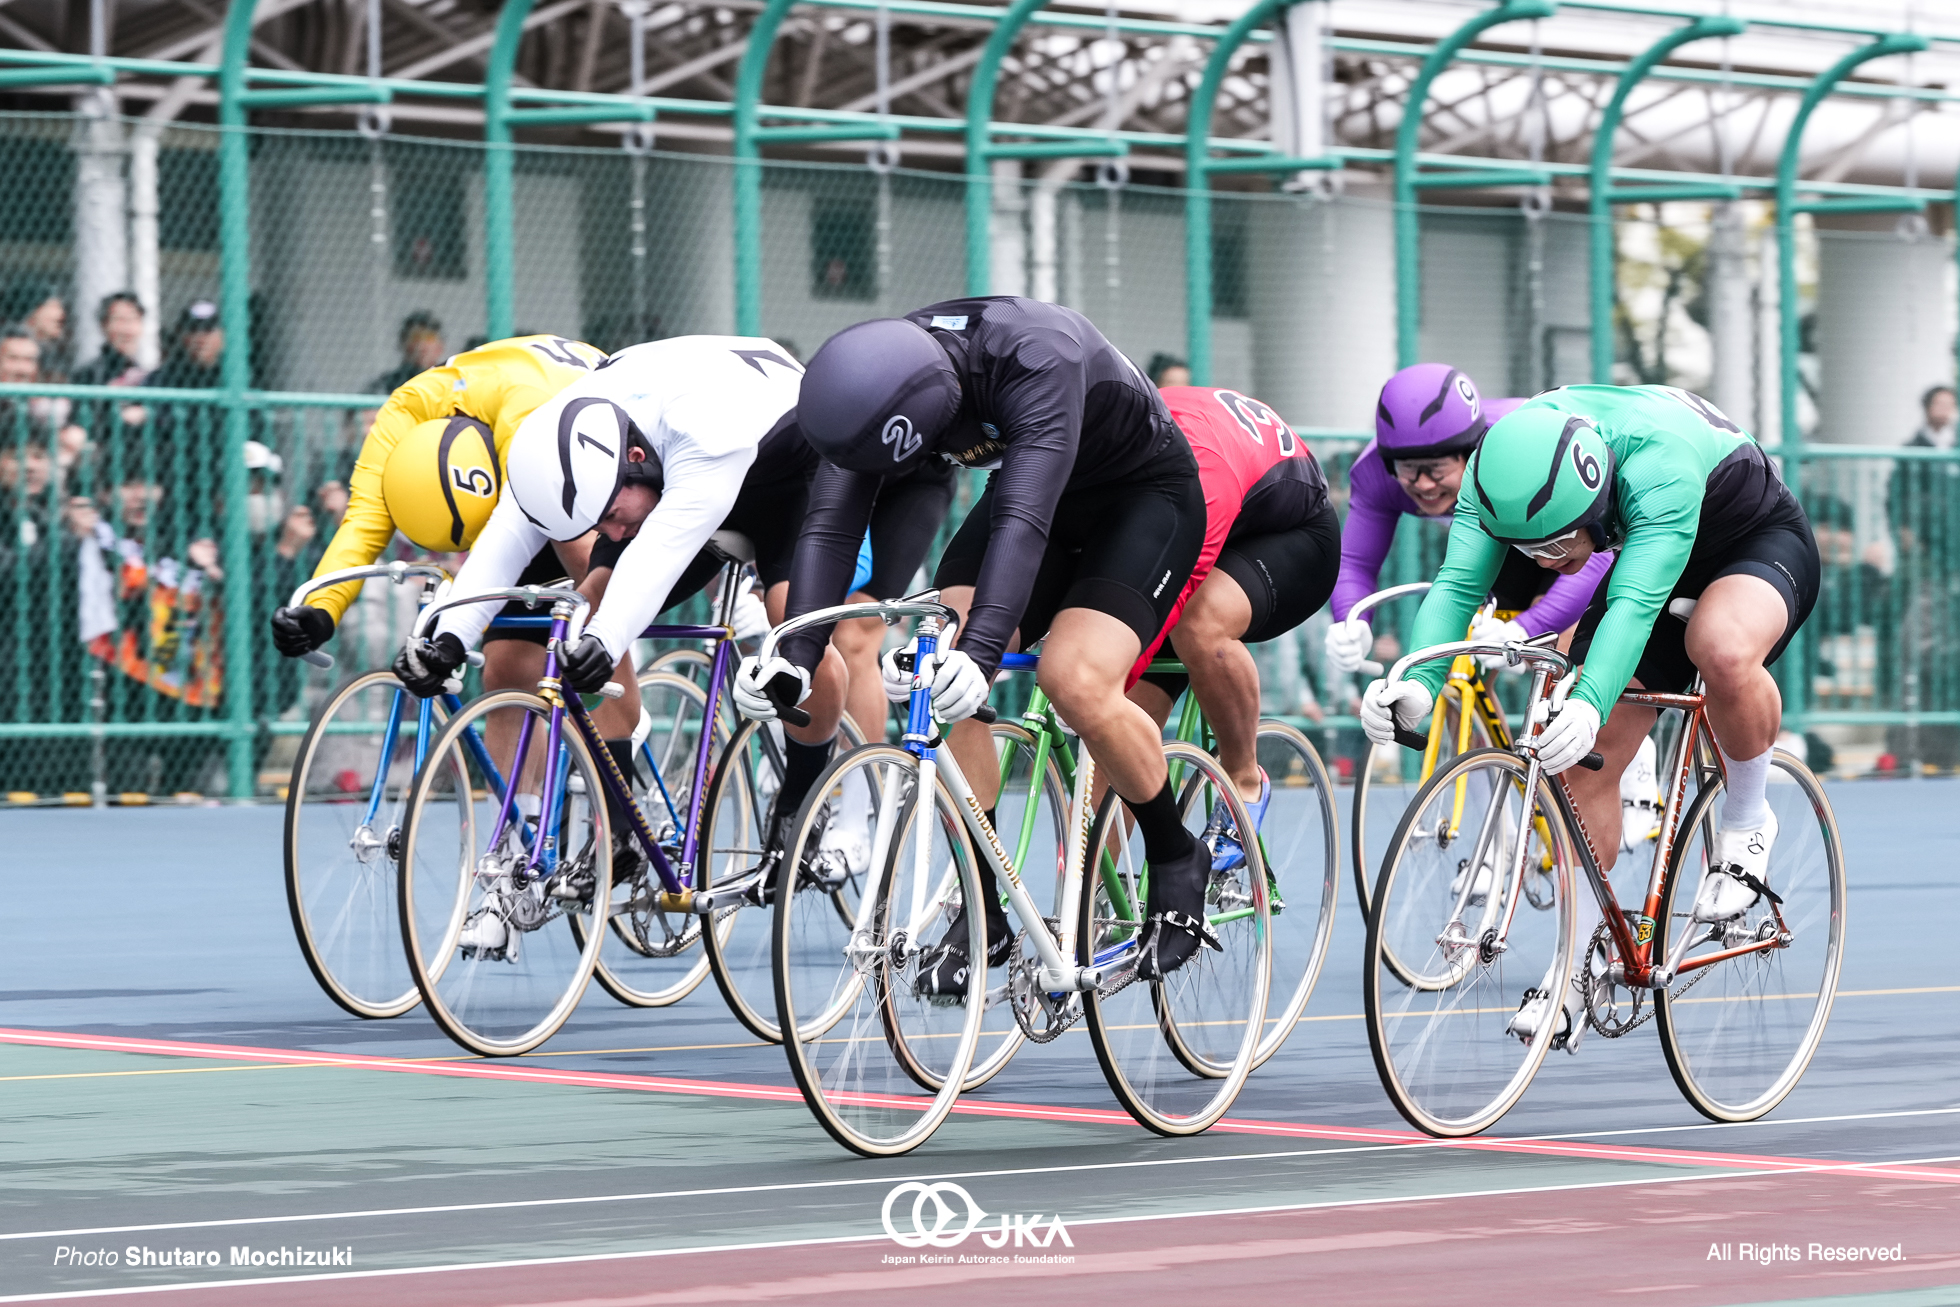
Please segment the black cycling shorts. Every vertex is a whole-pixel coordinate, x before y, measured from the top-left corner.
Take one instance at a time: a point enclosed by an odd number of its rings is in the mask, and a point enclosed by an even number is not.
[[[1542,567],[1518,550],[1507,547],[1498,575],[1489,592],[1497,611],[1512,614],[1521,613],[1547,592],[1561,576],[1556,571]]]
[[[758,486],[745,485],[721,527],[745,535],[755,547],[757,571],[764,588],[787,580],[807,498],[807,485],[799,479]],[[669,611],[710,582],[725,563],[720,555],[705,547],[689,564],[671,590],[660,612]],[[529,563],[515,585],[548,584],[565,578],[565,570],[548,543]],[[614,568],[630,540],[615,542],[600,534],[591,550],[588,571]],[[487,632],[484,640],[517,639],[542,646],[547,640],[546,628]],[[510,602],[499,615],[538,615],[549,611]]]
[[[1764,662],[1767,667],[1778,660],[1814,607],[1821,587],[1821,558],[1805,511],[1786,487],[1750,527],[1703,548],[1704,532],[1699,534],[1686,566],[1663,607],[1634,673],[1641,687],[1658,692],[1684,692],[1698,673],[1685,648],[1686,623],[1666,610],[1666,604],[1683,597],[1696,598],[1718,577],[1734,574],[1754,575],[1770,583],[1784,599],[1787,615],[1784,631]],[[1572,648],[1574,660],[1582,663],[1607,608],[1610,568],[1580,621]]]
[[[1044,553],[1017,629],[1024,649],[1045,634],[1057,613],[1069,607],[1106,612],[1132,629],[1145,649],[1160,638],[1202,550],[1207,523],[1202,485],[1188,463],[1181,471],[1063,493],[1055,508]],[[975,586],[990,536],[995,482],[991,482],[968,514],[937,565],[935,587]]]
[[[860,591],[877,600],[899,598],[911,592],[913,582],[951,505],[958,469],[941,459],[929,457],[915,472],[903,478],[886,481],[879,490],[869,525],[873,571]]]
[[[547,542],[534,556],[512,584],[516,586],[572,584],[566,568],[559,559],[552,543]],[[546,626],[500,630],[493,626],[482,637],[483,643],[505,640],[516,640],[542,647],[547,643],[549,630]],[[549,616],[549,605],[532,605],[511,601],[506,603],[498,613],[498,617]],[[610,561],[600,564],[600,547],[611,547],[615,561],[619,547],[599,536],[593,547],[590,566],[611,565]]]
[[[1229,536],[1213,568],[1230,576],[1245,592],[1251,605],[1251,620],[1241,642],[1248,645],[1266,642],[1304,623],[1328,601],[1338,575],[1340,560],[1340,529],[1338,515],[1331,505],[1324,505],[1319,512],[1285,531]],[[1142,679],[1158,687],[1174,702],[1189,684],[1185,673],[1147,673]]]

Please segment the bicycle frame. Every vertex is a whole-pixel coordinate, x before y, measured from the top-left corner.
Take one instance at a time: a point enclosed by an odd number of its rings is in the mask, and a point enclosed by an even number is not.
[[[589,602],[574,589],[531,586],[495,590],[465,599],[431,603],[417,619],[416,637],[425,636],[438,612],[466,604],[513,601],[552,604],[549,617],[498,618],[493,626],[548,629],[545,666],[537,693],[550,706],[541,790],[545,800],[537,829],[555,831],[569,775],[562,763],[564,722],[569,718],[597,765],[601,784],[615,807],[628,815],[629,827],[661,885],[655,905],[660,911],[712,912],[712,897],[684,882],[668,857],[579,695],[565,693],[559,677],[559,652],[577,638]],[[687,814],[678,814],[655,767],[656,782],[682,836],[680,865],[692,868],[698,859],[700,819],[714,747],[714,725],[723,688],[734,674],[735,643],[732,630],[726,626],[648,626],[641,638],[707,640],[714,648]],[[525,871],[533,877],[549,875],[556,863],[555,841],[549,834],[532,846]],[[495,848],[510,826],[517,786],[503,787],[497,818],[485,847]],[[522,775],[537,719],[528,714],[520,726],[512,762],[512,776]],[[722,583],[723,610],[731,603],[735,569],[730,568]]]
[[[1698,774],[1705,785],[1724,775],[1698,678],[1689,692],[1680,694],[1631,690],[1621,693],[1618,704],[1683,712],[1684,720],[1669,767],[1670,780],[1648,883],[1637,914],[1623,910],[1601,865],[1595,844],[1563,778],[1551,790],[1565,826],[1578,837],[1573,841],[1619,958],[1615,982],[1629,988],[1664,990],[1682,974],[1750,953],[1788,946],[1792,935],[1775,899],[1769,902],[1778,933],[1689,960],[1687,950],[1714,937],[1684,930],[1670,957],[1657,962],[1652,953],[1663,887],[1691,777]],[[1571,660],[1553,650],[1465,641],[1438,646],[1403,657],[1388,674],[1392,682],[1416,664],[1480,653],[1502,653],[1510,660],[1535,666],[1530,702],[1542,700],[1553,675],[1569,670]],[[1542,777],[1533,736],[1525,735],[1506,747],[1527,759],[1525,816],[1521,821],[1510,860],[1505,917],[1496,937],[1500,943],[1506,937],[1520,894],[1532,795]],[[1491,832],[1487,820],[1472,859],[1481,859]],[[1471,890],[1467,879],[1452,917],[1460,913]]]
[[[1085,753],[1074,773],[1070,823],[1065,852],[1059,933],[1046,927],[1047,916],[1035,902],[952,753],[941,749],[945,741],[932,714],[930,688],[915,682],[900,747],[918,759],[916,794],[923,820],[931,820],[936,782],[942,778],[978,851],[994,870],[1039,960],[1034,983],[1051,992],[1083,991],[1095,987],[1122,953],[1133,950],[1137,941],[1127,941],[1085,967],[1070,961],[1076,951],[1075,910],[1080,900],[1089,831],[1088,811],[1095,778],[1095,760]],[[878,616],[890,624],[907,617],[919,617],[917,653],[922,657],[932,654],[959,624],[955,611],[936,602],[936,590],[903,600],[833,607],[807,614],[775,629],[765,640],[759,656],[769,659],[781,638],[801,628],[857,617]],[[853,950],[874,937],[873,918],[883,894],[894,822],[881,818],[875,838],[869,872],[852,925]],[[930,839],[923,836],[916,842],[912,901],[907,907],[903,937],[917,941],[924,934],[928,906],[946,890],[930,872]],[[892,772],[885,777],[880,812],[896,813],[900,775]],[[1023,821],[1025,842],[1032,839],[1032,803]],[[1032,656],[1009,655],[1024,667],[1033,664]]]

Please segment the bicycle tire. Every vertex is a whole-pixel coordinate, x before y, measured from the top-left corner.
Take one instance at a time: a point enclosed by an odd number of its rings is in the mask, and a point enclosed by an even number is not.
[[[1205,947],[1169,976],[1151,982],[1134,979],[1134,954],[1147,894],[1147,867],[1126,810],[1112,789],[1102,803],[1088,846],[1090,858],[1077,904],[1076,937],[1078,962],[1103,969],[1103,981],[1082,995],[1091,1041],[1111,1090],[1128,1113],[1149,1130],[1168,1137],[1198,1134],[1217,1122],[1231,1106],[1252,1068],[1263,1034],[1271,972],[1271,938],[1268,883],[1256,841],[1236,873],[1213,873],[1207,891],[1207,914],[1224,947],[1216,952]],[[1179,808],[1194,836],[1203,828],[1215,797],[1224,801],[1241,831],[1252,826],[1235,786],[1213,757],[1195,744],[1168,740],[1163,749],[1173,772],[1186,771]]]
[[[977,901],[979,883],[971,844],[947,787],[935,782],[930,806],[917,803],[918,760],[901,748],[874,743],[833,759],[797,814],[787,867],[802,868],[804,848],[819,835],[827,804],[838,790],[861,783],[880,796],[875,820],[883,856],[876,895],[861,905],[861,923],[842,923],[821,880],[790,874],[774,895],[772,980],[785,1053],[804,1100],[828,1134],[860,1156],[893,1156],[909,1152],[930,1138],[958,1101],[978,1043],[986,983],[984,967],[969,968],[963,993],[935,998],[920,994],[917,981],[936,961],[938,950],[921,942],[940,934],[927,923],[945,918],[950,900],[940,892],[941,864],[930,845],[917,857],[919,833],[943,840],[957,892],[968,904]],[[966,942],[972,958],[984,953],[984,915],[968,913]],[[938,1084],[926,1097],[916,1092],[926,1079]]]
[[[1253,1064],[1255,1071],[1278,1051],[1303,1015],[1330,951],[1341,882],[1339,822],[1331,779],[1318,752],[1303,733],[1283,723],[1263,720],[1258,727],[1258,756],[1274,787],[1260,843],[1272,895],[1273,977],[1269,990],[1265,1030]],[[1300,784],[1292,783],[1297,762]]]
[[[1377,769],[1399,771],[1409,753],[1401,744],[1372,744],[1355,776],[1351,815],[1350,841],[1355,889],[1364,924],[1371,918],[1373,886],[1379,874],[1379,855],[1385,850],[1378,836],[1392,830],[1427,777],[1387,784],[1374,778]],[[1463,702],[1461,687],[1448,680],[1439,701],[1448,714],[1436,765],[1438,769],[1457,755],[1455,748]],[[1480,715],[1472,721],[1471,751],[1497,746]]]
[[[401,686],[391,671],[376,670],[349,677],[322,703],[299,747],[287,789],[283,844],[287,902],[301,956],[326,995],[345,1011],[365,1019],[387,1019],[408,1012],[422,998],[402,960],[394,880],[397,863],[388,846],[399,843],[400,813],[413,776],[413,758],[392,758],[395,799],[384,803],[381,830],[341,825],[316,853],[313,813],[343,817],[362,815],[374,781],[349,765],[365,756],[364,742],[350,743],[344,731],[334,729],[345,709],[369,698],[391,700]],[[316,804],[311,798],[336,790],[347,797]],[[315,776],[337,766],[354,779]],[[351,860],[331,855],[352,851]]]
[[[1780,826],[1766,881],[1785,901],[1779,906],[1761,900],[1744,916],[1746,936],[1787,935],[1787,944],[1682,973],[1655,996],[1657,1028],[1671,1074],[1687,1101],[1711,1121],[1754,1121],[1775,1108],[1797,1085],[1824,1037],[1841,971],[1847,890],[1841,840],[1829,802],[1816,778],[1802,762],[1779,750],[1773,754],[1769,796]],[[1670,958],[1682,930],[1692,929],[1691,910],[1713,841],[1713,807],[1725,785],[1718,779],[1703,787],[1682,821],[1663,884],[1661,919],[1656,925],[1656,958]],[[1763,1050],[1750,1054],[1751,1037]]]
[[[398,883],[403,942],[410,968],[431,1017],[460,1046],[484,1056],[514,1056],[539,1047],[570,1018],[592,975],[606,932],[569,929],[570,911],[508,867],[523,856],[517,842],[507,840],[501,850],[478,849],[477,838],[491,839],[495,822],[476,821],[456,872],[446,871],[443,850],[449,834],[428,802],[439,776],[427,765],[414,778],[403,826],[401,872]],[[559,827],[549,833],[565,856],[561,869],[582,861],[589,870],[588,903],[609,901],[611,885],[610,830],[594,760],[577,731],[566,731],[559,742],[569,771]],[[462,731],[496,711],[520,711],[531,715],[533,733],[546,729],[554,707],[532,693],[509,689],[480,696],[453,715],[431,747],[430,759],[441,758]],[[504,947],[475,955],[461,943],[466,924],[491,911],[511,924]],[[512,784],[522,793],[532,774],[528,755],[512,764]],[[425,851],[430,877],[417,876]],[[566,930],[554,927],[554,915],[568,918]],[[523,824],[515,821],[505,832],[509,836]]]
[[[1522,894],[1522,880],[1493,879],[1480,905],[1459,879],[1487,854],[1483,830],[1490,822],[1515,830],[1525,812],[1521,797],[1527,766],[1509,750],[1491,749],[1460,755],[1434,773],[1405,813],[1385,856],[1364,952],[1363,995],[1370,1047],[1383,1087],[1400,1114],[1418,1129],[1437,1137],[1462,1137],[1488,1129],[1521,1099],[1554,1041],[1541,1036],[1526,1044],[1508,1032],[1510,1019],[1533,989],[1550,985],[1562,999],[1574,958],[1573,856],[1561,793],[1541,778],[1533,807],[1565,838],[1553,865],[1555,917],[1520,909],[1511,915],[1509,934],[1495,939],[1509,894]],[[1465,828],[1440,837],[1446,822],[1424,819],[1432,804],[1447,802],[1460,775],[1472,785],[1476,835]],[[1457,913],[1476,908],[1473,924],[1463,925]],[[1460,859],[1466,837],[1469,857]]]

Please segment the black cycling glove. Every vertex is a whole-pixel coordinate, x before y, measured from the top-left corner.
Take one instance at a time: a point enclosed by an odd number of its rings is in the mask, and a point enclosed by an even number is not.
[[[597,693],[612,677],[615,663],[603,642],[596,636],[589,633],[568,649],[561,649],[559,658],[561,679],[564,685],[577,693],[586,694]]]
[[[323,609],[307,604],[297,606],[280,607],[272,613],[271,624],[274,644],[279,653],[289,658],[300,657],[321,647],[334,633],[336,626],[334,617]]]
[[[452,633],[442,632],[432,640],[409,640],[393,663],[393,671],[407,689],[418,698],[431,698],[445,692],[456,693],[461,687],[457,670],[466,662],[466,652],[460,640]]]

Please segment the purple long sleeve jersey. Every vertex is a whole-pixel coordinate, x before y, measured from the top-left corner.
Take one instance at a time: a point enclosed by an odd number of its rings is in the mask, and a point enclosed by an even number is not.
[[[1402,515],[1421,516],[1415,503],[1389,471],[1378,452],[1372,440],[1356,457],[1351,467],[1349,512],[1342,533],[1341,563],[1330,605],[1335,620],[1346,620],[1354,605],[1378,588],[1379,573],[1389,551],[1399,519]],[[1614,560],[1611,552],[1595,553],[1578,573],[1555,579],[1547,591],[1515,620],[1533,637],[1567,628],[1577,622]],[[1449,514],[1427,520],[1448,522]]]

